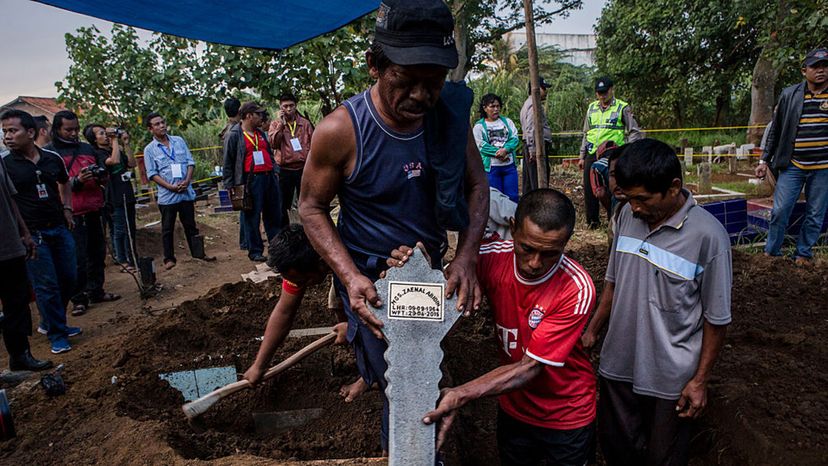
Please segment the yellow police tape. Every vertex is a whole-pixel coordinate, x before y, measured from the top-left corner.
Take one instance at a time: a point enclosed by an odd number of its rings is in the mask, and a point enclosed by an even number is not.
[[[686,128],[668,129],[641,129],[642,132],[647,133],[672,132],[697,131],[725,130],[738,129],[764,128],[767,125],[747,125],[743,126],[731,126],[709,127]],[[710,154],[695,154],[694,152],[693,157],[702,157],[707,156],[715,158],[718,157],[758,157],[760,154],[715,154],[711,156]],[[579,159],[581,155],[575,154],[573,155],[546,155],[546,159]],[[561,136],[570,135],[583,135],[584,131],[566,131],[551,133],[553,136],[557,135]],[[193,152],[220,149],[224,148],[221,146],[211,146],[207,147],[189,149]],[[197,183],[222,178],[218,176],[214,176],[192,182]],[[155,194],[158,189],[148,191],[144,194]],[[143,153],[138,153],[135,157],[143,157]],[[516,159],[521,159],[524,157],[519,155]],[[684,154],[678,154],[680,158]]]
[[[762,154],[699,154],[695,153],[691,155],[694,157],[710,157],[714,158],[721,157],[758,157]],[[577,154],[571,154],[569,155],[546,155],[546,158],[551,159],[578,159],[581,157]],[[684,154],[676,154],[680,159],[684,157]],[[521,154],[516,157],[519,159],[525,158]]]
[[[191,184],[199,183],[215,179],[219,179],[222,177],[218,176],[211,176],[213,177],[209,177],[194,181]],[[153,195],[157,193],[157,189],[153,189],[139,194],[140,195]]]
[[[646,133],[677,132],[694,131],[730,130],[737,129],[765,128],[767,125],[747,125],[745,126],[731,126],[709,127],[684,128],[668,129],[649,129],[641,128],[641,132]],[[569,135],[583,135],[584,131],[565,131],[561,132],[550,133],[552,135],[564,136]]]
[[[206,147],[190,149],[190,152],[206,151],[207,150],[221,149],[224,147],[220,146],[208,146],[210,147]],[[134,157],[139,158],[143,157],[143,153],[138,153],[134,155]]]

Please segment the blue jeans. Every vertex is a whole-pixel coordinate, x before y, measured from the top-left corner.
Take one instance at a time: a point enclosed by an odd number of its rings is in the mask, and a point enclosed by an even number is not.
[[[516,203],[519,201],[518,184],[518,174],[514,162],[513,164],[502,166],[491,166],[488,174],[489,186],[500,191]]]
[[[792,164],[779,173],[774,194],[774,203],[769,224],[769,233],[765,251],[770,255],[779,255],[791,213],[798,199],[803,186],[805,186],[806,206],[805,216],[800,231],[796,247],[796,257],[812,258],[812,248],[819,238],[821,230],[828,208],[828,169],[802,170]]]
[[[268,241],[272,240],[281,229],[281,208],[279,184],[275,175],[271,173],[252,175],[248,188],[253,199],[253,210],[244,213],[244,230],[246,234],[249,258],[263,254],[264,248],[260,230],[260,222],[263,222]]]
[[[239,211],[239,245],[241,250],[248,250],[247,239],[247,235],[245,227],[244,211]]]
[[[58,227],[35,230],[31,230],[32,237],[37,246],[37,257],[27,261],[27,271],[35,292],[36,300],[43,325],[48,331],[48,337],[51,342],[68,337],[66,314],[66,307],[73,293],[77,276],[77,270],[75,250],[75,242],[71,233],[64,225]]]
[[[134,248],[136,231],[135,210],[135,204],[126,204],[126,207],[122,206],[115,207],[112,216],[112,241],[115,257],[118,263],[123,264],[127,264],[134,267],[133,254],[137,255]]]

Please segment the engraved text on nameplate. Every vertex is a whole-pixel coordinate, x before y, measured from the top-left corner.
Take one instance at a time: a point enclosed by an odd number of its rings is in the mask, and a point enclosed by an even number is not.
[[[444,321],[444,284],[400,282],[392,281],[389,284],[389,294],[388,317],[392,319],[438,321]]]

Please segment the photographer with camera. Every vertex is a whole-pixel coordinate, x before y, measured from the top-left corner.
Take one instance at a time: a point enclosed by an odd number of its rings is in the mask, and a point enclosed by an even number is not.
[[[52,126],[52,142],[46,149],[58,153],[63,159],[70,178],[72,194],[72,205],[75,226],[73,232],[76,245],[77,267],[77,281],[74,295],[71,300],[73,304],[72,315],[79,316],[86,312],[90,304],[120,299],[119,295],[104,292],[105,241],[102,222],[102,216],[104,205],[104,186],[109,181],[104,158],[100,157],[92,146],[79,140],[80,127],[77,115],[71,111],[65,110],[55,114]]]
[[[96,124],[90,124],[85,127],[83,131],[84,136],[95,149],[99,158],[103,158],[109,174],[109,181],[105,189],[106,211],[110,214],[111,222],[110,226],[113,254],[117,265],[124,271],[132,273],[136,272],[134,257],[135,253],[135,237],[136,233],[135,210],[136,201],[134,189],[132,184],[133,172],[136,162],[129,144],[129,134],[121,128],[109,128]]]

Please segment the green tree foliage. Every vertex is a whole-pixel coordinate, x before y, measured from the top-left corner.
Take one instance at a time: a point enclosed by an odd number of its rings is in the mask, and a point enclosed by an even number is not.
[[[140,117],[151,111],[157,111],[164,115],[174,131],[185,129],[188,125],[224,117],[219,108],[222,100],[231,95],[247,100],[256,99],[274,109],[278,104],[278,96],[284,92],[293,92],[303,100],[301,107],[317,115],[329,113],[343,100],[365,88],[370,81],[364,62],[364,56],[372,23],[369,17],[333,32],[282,51],[260,50],[204,43],[157,33],[147,42],[141,40],[133,28],[114,24],[110,34],[105,34],[94,27],[80,28],[73,34],[66,34],[66,46],[71,64],[65,79],[56,83],[60,100],[70,108],[82,111],[85,120],[124,126],[140,137],[148,137]]]
[[[587,67],[578,67],[562,62],[563,53],[553,47],[541,47],[538,52],[539,67],[540,73],[551,86],[545,104],[546,113],[550,127],[555,132],[581,129],[587,108],[594,95],[591,90],[593,70]],[[469,81],[470,87],[474,90],[476,98],[472,116],[474,120],[478,119],[479,99],[486,93],[498,94],[504,102],[503,114],[520,126],[520,111],[528,96],[528,54],[525,47],[514,53],[505,52],[500,43],[495,42],[492,47],[501,53],[495,55],[491,62],[493,66]],[[559,154],[575,154],[581,139],[580,135],[553,137],[553,152]]]
[[[451,80],[461,80],[473,69],[481,70],[485,67],[484,63],[492,56],[494,44],[507,33],[524,27],[525,23],[522,0],[445,0],[455,18],[455,37],[460,58],[459,65],[450,75]],[[548,23],[556,18],[565,17],[572,11],[582,7],[582,0],[535,0],[533,6],[536,27]]]
[[[757,13],[748,24],[759,32],[759,42],[762,47],[761,53],[753,68],[751,83],[751,109],[749,121],[750,125],[764,124],[770,120],[775,99],[775,90],[802,79],[799,73],[801,61],[808,50],[820,45],[825,46],[828,39],[828,0],[777,0],[772,2],[750,1]],[[761,129],[754,128],[748,131],[749,142],[758,143],[761,137]]]
[[[259,96],[264,103],[276,105],[280,94],[290,92],[298,94],[299,98],[320,102],[322,114],[328,114],[342,101],[365,88],[370,81],[364,62],[364,53],[370,44],[368,38],[373,24],[372,15],[330,33],[281,51],[272,51],[208,44],[203,57],[203,72],[199,75],[215,92],[217,97],[247,91]]]
[[[746,92],[746,83],[758,54],[756,30],[747,25],[744,15],[755,15],[754,11],[745,9],[741,1],[721,0],[640,0],[621,1],[613,0],[607,4],[597,25],[597,60],[599,68],[613,77],[618,85],[616,94],[632,103],[644,124],[661,126],[697,124],[716,125],[726,122],[734,91]]]
[[[66,34],[66,48],[72,63],[64,80],[56,83],[60,100],[69,107],[82,113],[84,120],[124,126],[137,135],[146,134],[140,117],[151,110],[162,112],[173,127],[185,127],[192,122],[204,120],[206,113],[211,107],[206,86],[197,79],[198,57],[197,42],[166,35],[154,35],[148,44],[143,44],[133,28],[114,25],[109,37],[103,34],[95,27],[80,28],[75,34]]]
[[[616,93],[632,103],[640,120],[647,126],[677,126],[746,124],[751,108],[751,81],[753,77],[753,105],[757,99],[757,72],[766,74],[758,84],[766,89],[769,85],[770,103],[766,97],[761,104],[767,115],[755,120],[762,124],[769,118],[774,89],[798,80],[799,62],[809,49],[825,41],[828,28],[828,0],[779,0],[771,2],[756,0],[609,0],[596,27],[598,38],[597,62],[600,69],[614,77],[618,85]],[[785,79],[777,85],[777,75],[781,70]]]

